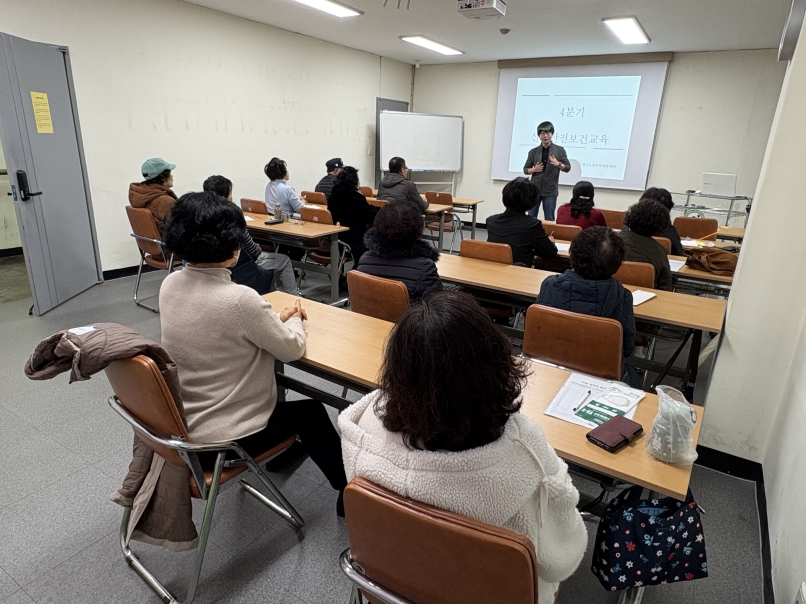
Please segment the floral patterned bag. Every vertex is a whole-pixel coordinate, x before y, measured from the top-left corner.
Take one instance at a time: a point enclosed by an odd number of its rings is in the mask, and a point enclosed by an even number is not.
[[[598,527],[591,570],[605,588],[612,591],[633,587],[687,581],[707,577],[708,572],[703,528],[699,509],[689,490],[685,503],[672,498],[642,500],[642,487],[635,486],[624,491],[609,503]]]

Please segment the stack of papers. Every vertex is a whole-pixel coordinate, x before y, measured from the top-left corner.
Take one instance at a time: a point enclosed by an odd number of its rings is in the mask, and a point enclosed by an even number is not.
[[[657,296],[655,293],[648,292],[640,290],[636,290],[632,292],[633,300],[633,306],[637,306]]]
[[[244,216],[245,221],[247,222],[254,221],[254,219],[253,218],[248,216]]]
[[[561,243],[555,242],[556,248],[557,246],[558,251],[566,251],[566,252],[570,250],[570,243]]]
[[[578,373],[572,373],[544,413],[588,428],[595,428],[618,414],[632,419],[639,403],[645,396],[644,391],[630,388],[624,385]]]
[[[691,239],[682,239],[681,242],[684,247],[714,247],[714,242],[710,241],[697,240]]]
[[[677,272],[685,265],[685,261],[673,260],[669,259],[670,270],[673,272]]]

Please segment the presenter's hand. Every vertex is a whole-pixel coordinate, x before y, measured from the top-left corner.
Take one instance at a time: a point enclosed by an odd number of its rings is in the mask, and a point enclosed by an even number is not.
[[[550,157],[549,155],[549,160],[552,165],[556,167],[558,167],[562,166],[561,162],[558,161],[555,156],[551,155]]]
[[[539,173],[539,172],[543,172],[544,168],[544,163],[540,163],[535,165],[531,170],[530,168],[530,174]]]

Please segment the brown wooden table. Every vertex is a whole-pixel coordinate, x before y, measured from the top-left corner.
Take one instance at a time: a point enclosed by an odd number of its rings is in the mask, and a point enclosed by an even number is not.
[[[544,414],[545,409],[560,389],[571,372],[529,360],[532,372],[523,394],[524,401],[521,412],[541,426],[549,442],[563,459],[593,471],[685,500],[692,469],[692,465],[668,465],[652,458],[645,450],[645,442],[658,408],[657,396],[648,392],[638,407],[634,419],[644,427],[644,434],[626,448],[615,454],[610,454],[588,442],[585,436],[589,429]],[[303,306],[309,315],[306,323],[307,345],[303,357],[289,365],[363,393],[374,390],[377,386],[386,338],[393,327],[391,323],[312,301],[303,301]],[[349,402],[284,374],[281,363],[277,383],[343,409]],[[276,311],[294,304],[296,297],[280,292],[265,295]],[[694,406],[698,420],[693,440],[698,441],[703,411],[700,406]]]
[[[744,239],[745,235],[745,228],[740,227],[720,226],[718,228],[717,237],[721,239],[729,240],[733,240],[740,242]]]

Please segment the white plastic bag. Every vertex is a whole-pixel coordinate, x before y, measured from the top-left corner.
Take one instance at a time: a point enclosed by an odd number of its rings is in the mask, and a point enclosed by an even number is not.
[[[652,432],[646,442],[646,449],[651,456],[663,462],[671,464],[692,464],[697,458],[697,453],[693,442],[692,431],[696,425],[696,411],[690,406],[681,392],[673,387],[662,385],[657,387],[659,410],[653,422]]]

